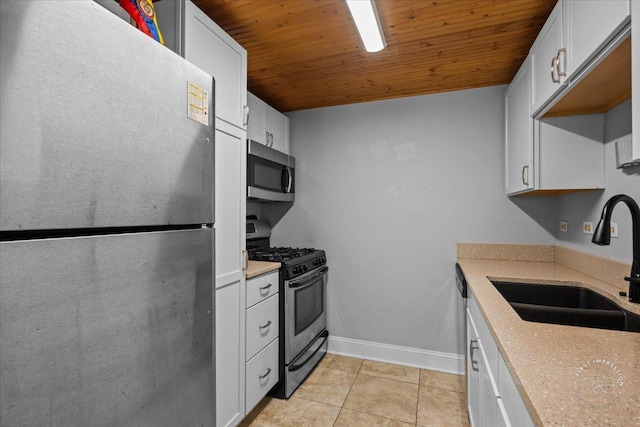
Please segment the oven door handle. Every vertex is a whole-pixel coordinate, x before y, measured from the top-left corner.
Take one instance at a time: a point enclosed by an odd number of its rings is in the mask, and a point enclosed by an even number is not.
[[[313,353],[302,362],[300,363],[292,364],[288,369],[291,373],[300,369],[309,362],[323,346],[326,341],[328,338],[328,331],[326,330],[319,335],[324,338],[323,339],[319,346],[317,347]]]
[[[308,286],[312,283],[307,283],[327,273],[329,269],[327,266],[324,266],[316,273],[310,276],[298,278],[294,280],[289,281],[288,288],[298,288]]]

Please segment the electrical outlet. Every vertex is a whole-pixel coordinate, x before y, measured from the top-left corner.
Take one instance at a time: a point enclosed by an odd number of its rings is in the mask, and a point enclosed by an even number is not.
[[[619,236],[618,229],[618,224],[616,223],[611,223],[611,237],[616,238],[620,237]]]
[[[568,230],[568,222],[566,221],[560,221],[560,225],[559,228],[561,232],[567,232]]]
[[[583,233],[586,234],[593,234],[594,230],[593,223],[591,222],[583,222]]]

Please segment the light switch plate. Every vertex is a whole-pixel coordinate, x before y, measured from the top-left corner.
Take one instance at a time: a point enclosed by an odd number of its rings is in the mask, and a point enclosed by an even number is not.
[[[586,234],[593,234],[594,232],[593,222],[583,222],[583,233]]]
[[[568,232],[568,221],[563,221],[565,220],[561,221],[559,226],[560,232]]]

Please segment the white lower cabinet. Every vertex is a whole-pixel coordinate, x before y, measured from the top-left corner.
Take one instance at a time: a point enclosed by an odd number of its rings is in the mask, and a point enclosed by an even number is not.
[[[279,332],[278,311],[278,295],[276,294],[246,310],[246,359],[249,360],[271,342],[278,337]]]
[[[534,426],[533,421],[522,399],[483,317],[470,292],[466,310],[467,362],[467,389],[469,418],[473,427],[514,426],[523,427]]]
[[[278,358],[279,352],[279,272],[275,271],[247,280],[246,293],[246,326],[245,337],[246,341],[245,394],[245,413],[249,413],[274,385],[278,382],[279,376]]]
[[[277,382],[279,373],[278,366],[278,347],[279,340],[277,338],[268,345],[246,363],[246,402],[247,414],[256,405]]]
[[[236,426],[245,415],[244,391],[241,387],[244,383],[244,357],[243,350],[244,346],[242,330],[244,325],[243,295],[240,280],[226,286],[216,289],[215,300],[216,354],[215,352],[216,374],[216,425],[219,427]]]

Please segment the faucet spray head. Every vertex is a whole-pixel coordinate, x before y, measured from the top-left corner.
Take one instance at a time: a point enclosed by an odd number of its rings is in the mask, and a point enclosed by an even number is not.
[[[592,243],[602,246],[610,245],[611,235],[611,226],[610,219],[605,218],[601,218],[596,227],[592,239]]]

